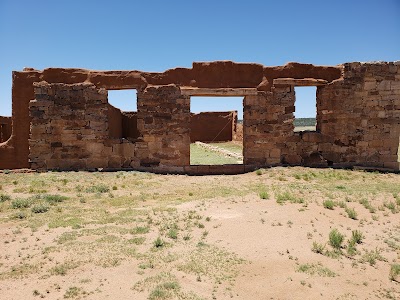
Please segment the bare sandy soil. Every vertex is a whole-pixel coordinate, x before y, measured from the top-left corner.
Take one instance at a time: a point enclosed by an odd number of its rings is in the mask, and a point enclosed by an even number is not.
[[[273,168],[236,176],[207,176],[197,177],[170,175],[158,175],[135,172],[97,173],[32,173],[28,174],[0,173],[0,299],[290,299],[400,299],[400,175],[325,169],[291,168]]]

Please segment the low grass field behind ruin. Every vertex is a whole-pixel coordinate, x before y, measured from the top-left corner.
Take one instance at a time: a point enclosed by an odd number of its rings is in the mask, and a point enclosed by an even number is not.
[[[399,174],[386,174],[347,170],[315,169],[296,167],[264,169],[245,174],[230,176],[207,176],[159,175],[137,172],[92,173],[76,172],[18,173],[8,171],[0,173],[0,299],[273,299],[397,299],[400,295],[400,180]]]

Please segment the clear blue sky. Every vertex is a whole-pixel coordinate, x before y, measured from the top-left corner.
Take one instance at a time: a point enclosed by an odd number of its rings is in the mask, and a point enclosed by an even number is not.
[[[215,0],[189,1],[118,1],[70,0],[66,1],[42,0],[0,0],[0,115],[11,115],[11,72],[26,67],[41,69],[49,67],[74,67],[103,70],[132,69],[148,71],[161,71],[179,66],[190,67],[193,61],[232,60],[238,62],[255,62],[267,65],[282,65],[291,61],[324,65],[334,65],[351,61],[400,60],[400,0],[387,0],[283,1],[219,1]],[[194,105],[200,99],[193,100],[192,111],[224,110],[241,109],[241,100],[227,101],[222,98]],[[132,107],[123,94],[113,102],[120,107]],[[313,115],[312,106],[310,111],[297,107],[297,117]],[[304,93],[306,98],[311,93]]]

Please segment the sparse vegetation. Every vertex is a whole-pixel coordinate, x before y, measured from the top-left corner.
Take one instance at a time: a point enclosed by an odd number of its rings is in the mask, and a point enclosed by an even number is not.
[[[257,271],[268,267],[263,260],[254,260],[255,256],[265,255],[280,265],[293,263],[291,268],[299,273],[286,280],[297,281],[297,288],[311,289],[320,284],[321,277],[335,277],[332,288],[339,284],[349,289],[356,284],[363,287],[360,298],[377,293],[373,289],[378,285],[389,292],[390,296],[398,297],[389,280],[399,280],[397,255],[400,248],[400,239],[397,215],[391,212],[400,209],[397,200],[400,194],[399,175],[345,170],[294,168],[264,168],[260,177],[255,172],[234,176],[165,176],[138,172],[72,173],[52,172],[25,174],[0,174],[1,190],[0,221],[3,225],[3,249],[0,255],[0,280],[39,280],[43,285],[26,289],[25,298],[47,296],[47,290],[61,298],[82,299],[92,293],[99,298],[105,297],[103,286],[109,285],[102,273],[120,277],[120,267],[129,266],[137,281],[132,283],[130,297],[178,299],[228,298],[243,297],[235,282],[239,273],[241,280],[252,280]],[[96,291],[87,284],[91,268],[98,268],[99,280],[93,279],[92,284],[98,284]],[[346,209],[358,210],[360,220],[356,222],[349,218]],[[236,247],[245,247],[247,262],[236,254]],[[295,285],[282,285],[277,288],[295,289]],[[4,290],[4,297],[12,298],[11,291]],[[70,277],[76,278],[73,283],[65,280]],[[260,201],[260,199],[275,199],[276,201]],[[275,292],[270,297],[280,298]],[[200,297],[190,290],[199,291]],[[50,281],[55,284],[44,287]],[[373,267],[375,272],[366,272]]]
[[[320,263],[316,264],[303,264],[298,266],[297,271],[298,272],[306,273],[307,274],[312,275],[316,275],[324,277],[335,277],[336,275],[336,273],[325,267]]]

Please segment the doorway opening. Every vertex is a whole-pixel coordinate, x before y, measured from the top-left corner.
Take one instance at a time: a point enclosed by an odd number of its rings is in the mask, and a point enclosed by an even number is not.
[[[190,130],[191,128],[190,165],[215,165],[238,164],[243,164],[243,101],[244,97],[229,97],[225,96],[211,97],[198,97],[192,96],[190,105],[191,111]]]

